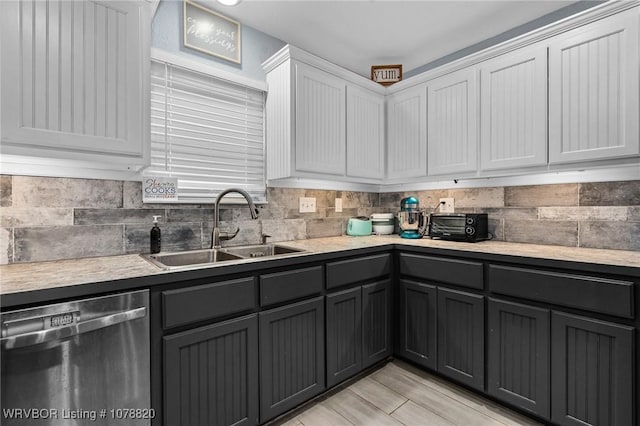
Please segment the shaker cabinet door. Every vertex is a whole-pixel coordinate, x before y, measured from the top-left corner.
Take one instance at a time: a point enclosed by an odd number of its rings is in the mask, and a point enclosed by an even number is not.
[[[362,316],[363,340],[362,348],[363,368],[368,367],[378,362],[383,360],[392,353],[391,332],[391,282],[388,280],[362,285]]]
[[[525,47],[480,64],[481,80],[481,135],[480,148],[481,170],[493,170],[545,165],[547,160],[547,50],[544,44]]]
[[[550,352],[550,310],[490,298],[488,302],[488,352],[487,373],[488,393],[502,400],[547,419],[550,415],[550,366],[549,362]]]
[[[258,425],[258,328],[256,314],[163,337],[164,351],[164,422],[165,426],[187,426],[203,424],[214,426],[239,425]]]
[[[399,337],[398,342],[399,346],[398,353],[403,357],[427,368],[436,369],[436,317],[437,295],[436,286],[401,279],[399,283]]]
[[[484,391],[484,371],[485,367],[484,352],[484,303],[483,296],[448,289],[438,288],[438,355],[437,368],[440,373],[479,390]]]
[[[148,104],[149,58],[147,31],[149,27],[148,3],[144,1],[78,1],[58,0],[42,1],[27,0],[0,2],[0,28],[2,43],[2,139],[3,153],[78,160],[97,160],[96,155],[109,155],[109,161],[131,164],[143,164],[148,154],[149,134]]]
[[[421,85],[390,95],[387,100],[388,139],[387,146],[387,175],[388,179],[415,177],[425,177],[427,173],[427,164],[426,89],[426,85]]]
[[[291,409],[325,390],[325,352],[324,295],[310,300],[261,312],[259,316],[260,342],[260,418],[263,423]]]
[[[385,174],[385,112],[384,108],[385,100],[384,96],[376,93],[359,88],[350,84],[347,88],[347,100],[346,104],[347,110],[346,124],[347,128],[347,176],[374,179],[383,179]]]
[[[296,66],[295,125],[295,157],[296,170],[304,172],[311,172],[344,176],[346,172],[346,151],[345,96],[346,86],[344,81],[325,72],[297,62]]]
[[[636,331],[631,327],[624,326],[553,311],[551,327],[552,333],[551,380],[552,422],[562,425],[573,426],[596,425],[600,426],[631,425],[633,420],[634,404],[633,366],[634,362],[634,335]]]
[[[553,38],[549,46],[549,162],[554,164],[632,156],[640,154],[639,107],[639,23],[638,10],[635,8],[627,11],[572,30]]]
[[[478,100],[477,67],[469,67],[434,79],[428,82],[428,112],[427,116],[428,140],[428,175],[440,175],[456,173],[472,172],[477,169],[477,162]]]
[[[327,295],[326,300],[326,325],[327,341],[326,346],[327,360],[327,387],[330,387],[360,372],[362,368],[362,331],[361,286],[355,288]]]

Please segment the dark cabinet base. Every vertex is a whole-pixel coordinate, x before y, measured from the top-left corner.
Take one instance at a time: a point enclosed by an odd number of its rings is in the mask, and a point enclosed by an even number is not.
[[[260,345],[260,421],[265,422],[289,410],[325,390],[324,296],[280,308],[264,311],[259,314]]]
[[[165,379],[164,422],[165,426],[218,425],[255,425],[258,420],[258,333],[257,315],[249,316],[195,329],[163,338],[164,344],[164,373]]]

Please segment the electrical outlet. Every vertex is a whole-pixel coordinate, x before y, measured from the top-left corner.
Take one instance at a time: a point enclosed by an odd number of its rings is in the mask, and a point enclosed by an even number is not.
[[[314,197],[300,197],[299,200],[299,212],[302,213],[312,213],[316,212],[316,198]]]
[[[340,198],[335,198],[335,212],[342,212],[342,199]]]
[[[454,213],[454,198],[440,198],[440,203],[441,201],[439,212],[444,213]]]

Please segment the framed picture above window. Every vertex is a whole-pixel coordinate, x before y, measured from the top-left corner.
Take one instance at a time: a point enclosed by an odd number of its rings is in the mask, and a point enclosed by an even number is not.
[[[233,62],[239,64],[241,63],[241,26],[239,22],[224,16],[214,11],[192,2],[184,0],[183,17],[184,18],[183,25],[184,30],[183,41],[184,46]]]

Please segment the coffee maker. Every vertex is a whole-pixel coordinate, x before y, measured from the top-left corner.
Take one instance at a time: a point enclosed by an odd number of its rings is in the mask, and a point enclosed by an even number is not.
[[[399,229],[400,227],[400,237],[410,239],[418,239],[423,237],[427,229],[428,223],[427,216],[424,211],[420,209],[418,199],[413,196],[401,199],[401,210],[397,214]]]

